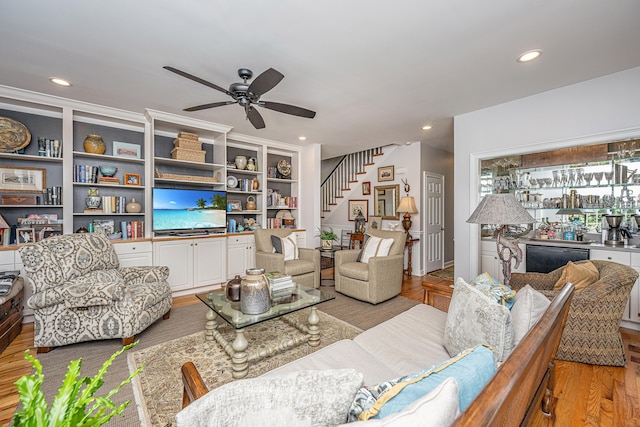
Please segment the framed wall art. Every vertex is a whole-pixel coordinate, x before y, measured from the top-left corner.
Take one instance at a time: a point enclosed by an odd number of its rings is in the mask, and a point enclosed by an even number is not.
[[[362,183],[362,194],[365,195],[370,195],[371,193],[371,183],[368,181]]]
[[[361,212],[364,217],[366,222],[368,218],[368,200],[349,200],[348,203],[349,212],[348,213],[348,221],[355,221],[355,219],[358,215],[358,212]]]
[[[369,216],[368,221],[368,225],[369,229],[381,230],[382,228],[382,216]]]
[[[378,181],[380,182],[389,181],[393,181],[394,179],[394,165],[390,166],[378,167]]]
[[[126,157],[130,158],[134,158],[141,159],[141,149],[140,145],[136,144],[129,143],[123,142],[113,141],[113,156]]]
[[[42,168],[33,168],[9,166],[0,166],[0,191],[9,192],[34,193],[41,193],[46,186],[46,169]]]

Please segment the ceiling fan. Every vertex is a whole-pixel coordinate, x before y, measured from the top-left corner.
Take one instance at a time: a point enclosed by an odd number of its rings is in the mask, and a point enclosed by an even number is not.
[[[265,128],[265,123],[261,115],[253,106],[257,106],[292,115],[308,118],[314,118],[316,113],[310,110],[295,106],[281,103],[259,100],[262,95],[275,87],[285,76],[271,67],[258,76],[249,84],[248,81],[254,76],[251,70],[244,68],[238,69],[238,75],[244,82],[232,83],[228,90],[217,85],[185,72],[170,66],[164,66],[163,68],[177,74],[204,85],[229,95],[233,100],[211,103],[185,108],[184,111],[196,111],[228,105],[235,104],[241,105],[244,109],[247,118],[256,129],[260,129]]]

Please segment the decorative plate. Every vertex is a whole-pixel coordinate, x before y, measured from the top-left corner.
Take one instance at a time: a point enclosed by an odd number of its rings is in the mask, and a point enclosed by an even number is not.
[[[238,181],[236,177],[232,176],[228,176],[227,179],[227,187],[230,188],[236,188],[238,184]]]
[[[31,140],[31,134],[25,125],[15,120],[5,117],[0,117],[0,152],[11,152],[19,150],[27,146]]]
[[[288,160],[282,159],[284,160],[280,160],[277,164],[277,169],[280,174],[284,177],[289,177],[291,174],[291,165],[286,161]]]

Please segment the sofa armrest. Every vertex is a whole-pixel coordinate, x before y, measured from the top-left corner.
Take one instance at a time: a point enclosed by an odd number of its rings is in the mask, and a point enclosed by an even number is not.
[[[335,265],[336,267],[342,264],[352,262],[356,262],[359,254],[361,250],[340,250],[335,252],[334,257],[335,255]]]
[[[167,281],[169,274],[169,268],[166,266],[137,266],[133,267],[122,267],[119,269],[126,285],[151,283],[158,282]]]
[[[275,271],[280,272],[285,272],[285,267],[284,256],[283,254],[263,252],[264,251],[256,251],[256,267],[264,269],[266,273]]]

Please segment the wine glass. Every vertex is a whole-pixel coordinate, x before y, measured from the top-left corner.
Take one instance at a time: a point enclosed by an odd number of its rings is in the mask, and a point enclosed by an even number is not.
[[[594,175],[595,180],[596,178],[597,184],[599,187],[601,182],[601,181],[603,177],[603,172],[601,171],[599,172],[595,172]]]
[[[584,170],[581,168],[577,168],[576,171],[576,186],[584,186],[584,182],[583,178]]]
[[[575,169],[569,169],[568,172],[568,186],[572,187],[575,186],[576,177],[576,173]]]
[[[604,172],[604,176],[606,180],[607,179],[609,185],[611,184],[613,177],[613,171],[606,171],[608,172]]]
[[[568,182],[568,173],[566,169],[564,169],[560,171],[561,177],[561,184],[562,186],[566,186]]]
[[[583,176],[585,181],[585,185],[588,186],[590,185],[590,182],[593,178],[593,173],[591,172],[587,172],[583,174]]]
[[[553,181],[553,185],[554,187],[558,187],[560,183],[560,171],[556,170],[555,170],[553,172],[552,170]]]

